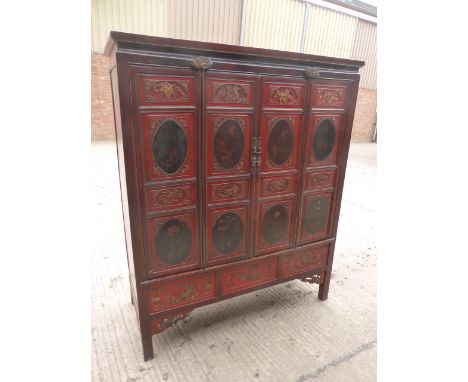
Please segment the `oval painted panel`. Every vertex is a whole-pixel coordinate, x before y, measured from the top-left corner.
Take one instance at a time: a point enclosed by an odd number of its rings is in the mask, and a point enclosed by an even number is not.
[[[321,197],[318,197],[308,200],[304,216],[304,230],[310,234],[314,234],[318,232],[326,226],[327,222],[327,217],[328,213],[329,205],[327,198]]]
[[[276,243],[284,239],[288,229],[289,216],[287,210],[284,206],[278,205],[274,205],[267,211],[263,218],[262,223],[262,237],[264,241],[270,244]]]
[[[335,143],[336,137],[336,131],[335,127],[333,123],[330,119],[325,119],[320,122],[315,131],[313,139],[313,151],[315,156],[317,160],[322,161],[326,159],[330,154],[333,149]]]
[[[244,136],[241,128],[238,122],[234,120],[226,120],[221,123],[214,137],[214,154],[219,164],[226,169],[231,169],[236,166],[243,156],[244,148]]]
[[[234,213],[228,212],[219,217],[212,229],[212,238],[213,244],[217,251],[221,252],[223,254],[228,254],[238,249],[243,237],[244,229],[244,225],[240,217]]]
[[[156,251],[159,258],[166,264],[175,265],[184,261],[187,257],[191,249],[192,243],[192,238],[191,231],[185,223],[176,219],[171,219],[162,225],[155,237]]]
[[[187,153],[187,139],[181,127],[173,120],[168,119],[163,122],[154,136],[152,145],[153,157],[158,166],[165,172],[169,174],[173,174],[178,170],[185,160]]]
[[[284,119],[279,119],[275,124],[271,130],[268,138],[268,142],[267,147],[269,156],[272,162],[276,165],[281,165],[285,163],[292,153],[293,149],[294,141],[294,135],[292,129],[288,121]]]

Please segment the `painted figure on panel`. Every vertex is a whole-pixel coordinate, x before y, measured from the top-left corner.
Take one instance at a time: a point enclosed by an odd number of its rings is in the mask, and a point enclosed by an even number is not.
[[[188,255],[192,245],[192,238],[191,231],[184,222],[176,219],[171,219],[164,224],[159,230],[155,238],[157,255],[165,264],[175,265],[184,261]]]
[[[244,229],[244,225],[240,217],[233,213],[229,212],[222,215],[215,223],[212,230],[212,238],[214,247],[223,254],[231,253],[237,249],[242,241]]]
[[[288,213],[285,207],[281,205],[275,205],[269,209],[264,216],[262,222],[262,237],[264,241],[270,244],[273,244],[283,240],[288,228],[288,219],[289,221]]]
[[[275,165],[280,165],[284,164],[291,154],[293,149],[294,137],[291,127],[287,120],[283,119],[279,119],[275,124],[271,130],[268,140],[268,153],[271,160]]]
[[[176,172],[184,162],[187,152],[187,139],[181,127],[174,120],[165,120],[161,125],[154,137],[152,147],[154,159],[160,168],[168,174],[172,174]]]
[[[234,120],[224,120],[221,124],[214,137],[214,152],[216,159],[221,166],[226,169],[233,169],[242,157],[244,149],[244,136],[238,122]]]
[[[323,119],[319,124],[316,129],[313,140],[313,151],[316,158],[320,161],[325,160],[329,155],[333,149],[335,142],[336,135],[335,128],[333,122],[329,119]]]
[[[326,198],[322,197],[319,197],[308,200],[306,209],[304,217],[304,230],[310,234],[314,234],[320,231],[324,227],[327,222],[328,202]]]

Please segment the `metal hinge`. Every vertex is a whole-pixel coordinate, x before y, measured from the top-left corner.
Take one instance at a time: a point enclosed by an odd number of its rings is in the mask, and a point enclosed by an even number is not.
[[[259,171],[260,166],[261,162],[262,146],[262,138],[260,137],[253,137],[252,139],[251,156],[251,162],[252,172],[254,173],[258,173]]]

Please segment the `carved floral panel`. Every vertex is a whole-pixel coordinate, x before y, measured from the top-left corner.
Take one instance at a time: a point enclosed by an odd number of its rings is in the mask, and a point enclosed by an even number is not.
[[[238,80],[238,81],[219,79],[208,79],[208,106],[235,106],[239,107],[248,106],[252,106],[253,100],[253,81],[244,81]]]
[[[176,207],[181,207],[190,206],[195,204],[195,184],[181,186],[161,188],[161,189],[146,189],[147,210],[150,212],[170,209]]]
[[[164,282],[147,288],[147,308],[149,313],[154,313],[175,308],[182,306],[188,305],[215,297],[215,272],[211,273],[205,273],[201,275],[177,280]]]
[[[314,86],[313,89],[313,96],[312,94],[313,103],[312,107],[323,108],[344,108],[346,104],[346,98],[347,88],[345,87],[326,85],[328,86]]]
[[[306,187],[308,190],[312,190],[329,187],[333,187],[335,179],[335,170],[326,170],[324,171],[319,171],[311,172],[307,173]]]
[[[237,180],[239,181],[219,182],[210,182],[208,188],[208,199],[209,203],[230,201],[246,199],[248,198],[248,188],[249,184],[247,180]]]
[[[303,92],[304,86],[300,84],[276,83],[269,83],[267,82],[264,88],[264,105],[267,107],[297,108],[303,108]]]
[[[261,184],[260,188],[262,197],[275,195],[280,194],[284,194],[293,193],[295,190],[295,176],[283,176],[279,177],[261,177]]]
[[[218,278],[220,281],[220,289],[222,294],[225,295],[267,283],[276,279],[277,263],[277,258],[275,257],[269,259],[248,264],[245,264],[228,268],[218,271]]]
[[[140,91],[140,102],[144,105],[190,105],[194,103],[193,88],[193,78],[179,77],[152,77],[142,76],[139,83]]]

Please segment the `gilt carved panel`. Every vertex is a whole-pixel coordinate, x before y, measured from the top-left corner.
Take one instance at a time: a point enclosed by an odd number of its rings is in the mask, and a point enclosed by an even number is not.
[[[264,197],[282,194],[287,194],[295,192],[295,175],[290,176],[286,175],[285,176],[271,177],[261,177],[261,196]]]
[[[344,108],[346,104],[347,88],[344,86],[331,86],[333,85],[322,86],[316,85],[318,86],[313,86],[312,95],[312,107],[321,108]]]
[[[187,77],[168,77],[142,76],[139,81],[140,93],[140,104],[145,105],[190,105],[194,103],[193,88],[193,78]]]
[[[150,212],[171,209],[175,207],[182,207],[194,205],[195,201],[195,187],[195,184],[186,185],[174,187],[169,187],[154,189],[146,189],[147,210]]]
[[[249,81],[220,79],[216,78],[217,79],[208,79],[208,106],[224,106],[247,107],[252,106],[253,102],[253,81]]]
[[[249,186],[249,182],[246,180],[236,180],[238,181],[220,182],[209,182],[208,201],[209,203],[222,202],[239,200],[248,199]]]
[[[290,83],[274,83],[266,82],[264,89],[264,106],[267,107],[290,108],[303,108],[303,91],[304,87],[302,84]]]

